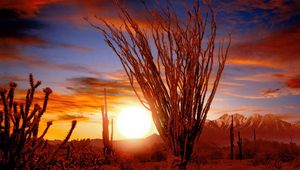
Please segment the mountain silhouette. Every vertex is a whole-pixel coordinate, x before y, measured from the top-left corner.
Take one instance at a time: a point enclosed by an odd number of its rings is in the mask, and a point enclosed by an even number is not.
[[[299,123],[291,123],[280,119],[278,116],[271,114],[262,115],[258,114],[253,114],[252,116],[248,117],[238,114],[228,115],[230,114],[225,114],[215,120],[207,120],[202,134],[201,135],[201,140],[209,141],[215,143],[224,145],[228,144],[229,140],[229,129],[231,125],[232,115],[233,117],[233,122],[235,137],[236,139],[237,132],[240,131],[243,138],[246,138],[250,140],[254,140],[254,128],[256,133],[256,139],[271,140],[282,142],[293,142],[300,143],[300,128]]]

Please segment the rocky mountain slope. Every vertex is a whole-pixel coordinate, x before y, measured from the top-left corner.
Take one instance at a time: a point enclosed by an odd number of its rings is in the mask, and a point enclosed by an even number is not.
[[[229,142],[229,127],[230,129],[232,119],[233,119],[233,123],[235,135],[237,135],[237,131],[241,131],[242,138],[246,138],[253,141],[254,135],[254,128],[255,130],[257,139],[274,140],[282,142],[295,142],[300,143],[300,127],[298,123],[293,123],[287,122],[274,115],[270,114],[263,115],[255,114],[249,117],[246,117],[240,114],[235,114],[231,115],[225,114],[219,118],[215,120],[209,120],[207,121],[201,137],[202,140],[206,140],[218,143],[222,143],[225,144]]]

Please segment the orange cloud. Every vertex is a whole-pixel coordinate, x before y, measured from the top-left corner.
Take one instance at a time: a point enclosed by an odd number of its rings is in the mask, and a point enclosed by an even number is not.
[[[286,84],[288,88],[295,89],[300,89],[300,75],[299,77],[291,78],[287,80]]]
[[[24,17],[31,17],[36,15],[36,13],[38,13],[40,9],[46,5],[52,4],[58,2],[62,0],[31,0],[30,2],[27,0],[15,0],[13,1],[0,1],[0,7],[2,8],[11,9],[15,9],[21,11],[22,11]]]
[[[272,32],[267,36],[257,40],[257,39],[250,42],[239,43],[232,46],[231,49],[231,56],[229,59],[229,63],[233,64],[246,65],[253,65],[269,67],[274,68],[278,68],[288,70],[297,69],[300,63],[300,57],[298,52],[300,49],[298,42],[300,41],[300,29],[299,24],[297,24],[278,31]]]

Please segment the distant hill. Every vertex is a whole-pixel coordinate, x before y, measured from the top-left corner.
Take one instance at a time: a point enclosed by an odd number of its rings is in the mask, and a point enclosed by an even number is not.
[[[263,115],[255,114],[249,117],[246,117],[240,114],[235,114],[231,115],[225,114],[219,118],[215,120],[208,120],[205,125],[203,132],[200,138],[201,140],[210,141],[219,144],[225,145],[229,143],[229,130],[231,123],[232,115],[233,117],[233,122],[235,134],[236,136],[239,129],[243,138],[248,138],[249,140],[253,140],[254,128],[256,132],[256,138],[258,139],[273,140],[281,142],[293,142],[300,143],[300,128],[299,123],[290,123],[280,119],[277,115],[269,114]]]

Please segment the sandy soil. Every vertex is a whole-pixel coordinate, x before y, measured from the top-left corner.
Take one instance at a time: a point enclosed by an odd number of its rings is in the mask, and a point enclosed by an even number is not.
[[[275,165],[275,162],[272,162],[267,165],[256,165],[254,166],[252,162],[249,160],[245,160],[241,161],[237,160],[232,161],[228,160],[220,160],[216,161],[210,161],[205,164],[198,165],[193,163],[188,165],[188,170],[300,170],[300,167],[296,168],[289,164],[280,163],[279,165]],[[131,170],[129,169],[136,170],[163,170],[167,169],[167,163],[165,162],[149,162],[145,163],[128,163],[123,165],[123,168],[126,169]],[[102,169],[105,170],[117,170],[121,169],[120,167],[114,166],[103,166]]]

